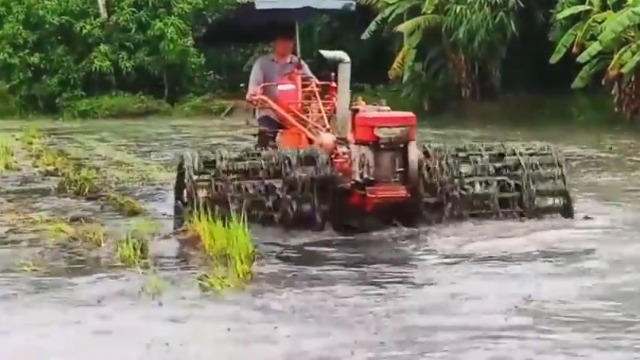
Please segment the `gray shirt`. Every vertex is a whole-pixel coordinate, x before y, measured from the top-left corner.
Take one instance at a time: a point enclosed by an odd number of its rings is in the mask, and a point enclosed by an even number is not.
[[[252,68],[249,81],[247,96],[261,85],[265,83],[273,83],[278,81],[285,74],[294,70],[298,62],[298,57],[291,55],[287,62],[280,62],[272,55],[264,55],[257,59]],[[274,100],[276,96],[276,89],[274,85],[263,87],[264,95]],[[260,108],[256,110],[256,117],[265,116],[270,116],[275,118],[275,114],[270,109],[264,108]],[[303,75],[316,79],[305,62],[301,61]]]

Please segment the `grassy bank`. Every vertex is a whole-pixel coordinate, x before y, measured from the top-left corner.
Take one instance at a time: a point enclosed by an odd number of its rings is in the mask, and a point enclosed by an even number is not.
[[[426,110],[419,104],[412,100],[402,96],[401,89],[386,87],[366,88],[359,87],[354,90],[354,97],[361,97],[368,103],[380,103],[383,99],[392,109],[408,110],[416,112],[420,118],[439,125],[487,125],[487,124],[518,127],[587,127],[613,129],[617,128],[626,129],[640,129],[640,123],[627,120],[620,114],[615,111],[611,96],[606,94],[563,93],[539,95],[503,95],[499,99],[476,102],[451,102]]]
[[[401,89],[389,87],[372,87],[354,86],[353,98],[361,97],[368,103],[385,103],[394,109],[414,111],[423,119],[442,124],[497,124],[507,126],[570,126],[616,128],[616,127],[633,128],[638,124],[626,120],[613,110],[611,98],[608,94],[590,95],[571,93],[540,95],[505,95],[495,100],[469,103],[455,102],[425,110],[422,105],[403,96]],[[61,102],[59,114],[44,114],[43,117],[54,117],[66,120],[95,119],[132,119],[150,117],[175,117],[179,118],[200,117],[221,117],[229,114],[243,101],[237,96],[209,95],[186,98],[172,105],[161,100],[146,96],[125,94],[112,95]],[[0,97],[0,118],[11,118],[38,117],[40,114],[30,114],[16,110],[15,104],[9,96]]]
[[[208,116],[215,117],[223,116],[231,111],[237,102],[212,95],[207,95],[199,97],[188,97],[172,105],[162,100],[147,96],[121,93],[110,95],[73,100],[61,101],[59,112],[52,114],[43,114],[31,113],[15,106],[14,100],[8,96],[0,97],[0,118],[9,119],[33,117],[52,117],[67,120],[98,119],[131,119],[149,117],[204,117]]]

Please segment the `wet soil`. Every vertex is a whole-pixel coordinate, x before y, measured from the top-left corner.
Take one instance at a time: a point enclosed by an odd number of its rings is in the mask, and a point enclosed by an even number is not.
[[[48,190],[51,185],[26,164],[21,172],[0,174],[0,348],[5,359],[263,359],[634,359],[640,354],[640,236],[640,156],[640,142],[629,135],[559,130],[509,130],[487,127],[472,130],[423,127],[421,136],[439,141],[482,140],[551,141],[563,146],[571,165],[571,181],[577,208],[576,220],[494,221],[474,222],[417,229],[397,229],[354,237],[338,237],[332,233],[291,232],[254,227],[254,234],[266,258],[256,266],[257,277],[249,290],[214,296],[201,293],[195,282],[197,268],[181,260],[175,238],[156,238],[151,245],[152,260],[165,289],[158,298],[144,292],[150,276],[115,266],[111,247],[86,250],[52,241],[46,233],[36,232],[34,222],[14,220],[32,214],[66,217],[81,214],[97,218],[116,234],[133,221],[91,202],[56,197]],[[171,229],[171,182],[175,156],[184,149],[214,146],[238,147],[252,140],[243,121],[148,121],[104,121],[73,123],[40,123],[57,144],[123,177],[121,188],[150,209],[144,216],[159,222],[167,233]],[[19,132],[21,122],[2,122],[2,133]],[[147,178],[133,182],[124,175],[145,172]]]

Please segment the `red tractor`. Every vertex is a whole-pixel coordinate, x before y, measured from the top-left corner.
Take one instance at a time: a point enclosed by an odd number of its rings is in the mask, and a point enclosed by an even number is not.
[[[208,153],[186,152],[178,165],[175,189],[174,228],[181,227],[189,212],[202,205],[218,213],[243,212],[254,222],[322,229],[328,222],[338,231],[352,230],[363,231],[396,223],[408,225],[474,217],[508,218],[537,216],[558,213],[565,217],[573,217],[573,207],[567,185],[563,158],[556,148],[546,144],[462,144],[455,146],[429,143],[419,147],[416,114],[405,111],[395,111],[382,104],[366,104],[361,99],[351,100],[350,81],[351,63],[346,52],[321,50],[322,57],[338,63],[337,84],[334,75],[326,82],[307,81],[297,69],[275,83],[262,86],[276,86],[276,99],[257,94],[248,100],[252,105],[272,110],[284,128],[278,135],[275,148],[269,149],[248,149],[236,152],[215,149]]]

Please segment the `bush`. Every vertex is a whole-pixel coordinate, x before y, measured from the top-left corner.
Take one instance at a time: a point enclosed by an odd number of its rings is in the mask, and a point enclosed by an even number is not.
[[[206,95],[199,97],[190,97],[178,103],[174,108],[174,115],[187,117],[192,116],[209,116],[218,117],[227,114],[234,105],[234,101],[220,99],[214,95]]]
[[[3,83],[0,83],[0,118],[7,118],[14,117],[19,115],[19,110],[14,96],[10,93],[7,85]]]
[[[64,118],[69,119],[97,119],[114,118],[129,119],[157,115],[169,114],[171,110],[171,106],[164,101],[141,95],[119,94],[103,96],[69,101],[62,105],[62,113]]]

